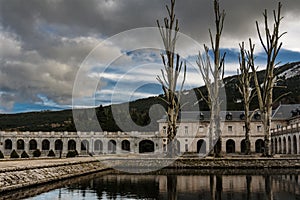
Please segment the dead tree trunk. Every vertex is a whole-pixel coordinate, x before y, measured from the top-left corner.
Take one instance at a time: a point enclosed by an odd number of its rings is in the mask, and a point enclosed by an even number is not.
[[[264,40],[259,27],[258,22],[256,22],[256,26],[259,38],[267,57],[266,67],[264,79],[261,85],[259,83],[254,65],[251,66],[252,70],[254,73],[254,80],[258,99],[259,105],[259,109],[261,113],[261,118],[264,128],[264,147],[265,147],[263,155],[266,156],[271,156],[271,119],[272,115],[273,95],[273,90],[276,80],[276,76],[274,76],[274,69],[278,63],[276,63],[276,59],[279,52],[282,46],[282,42],[279,42],[280,38],[285,34],[285,32],[280,34],[279,30],[281,19],[282,21],[281,12],[282,5],[279,1],[277,12],[275,10],[273,11],[274,19],[274,23],[272,32],[269,28],[267,11],[266,9],[263,15],[264,17],[265,38],[265,42]]]
[[[168,156],[174,157],[177,152],[177,142],[176,138],[177,130],[177,122],[180,110],[181,109],[180,104],[181,96],[186,76],[186,64],[182,62],[179,55],[175,53],[176,46],[177,36],[179,29],[178,23],[178,19],[175,20],[175,0],[171,0],[171,8],[168,6],[166,6],[168,13],[168,17],[164,18],[164,26],[161,26],[157,19],[157,24],[164,44],[165,52],[161,55],[164,67],[161,76],[158,76],[157,79],[162,86],[165,95],[167,106],[167,126],[168,148]],[[184,66],[183,74],[183,78],[180,90],[176,92],[177,82],[183,66]]]
[[[256,93],[252,89],[250,84],[253,77],[253,75],[250,71],[252,64],[253,66],[254,60],[254,45],[252,45],[251,39],[249,40],[250,50],[246,51],[243,42],[240,46],[240,55],[239,59],[240,67],[240,72],[238,72],[238,75],[239,85],[237,86],[241,95],[243,99],[244,105],[244,113],[245,135],[245,153],[246,155],[250,154],[251,148],[250,137],[249,139],[250,133],[250,123],[253,116],[255,112],[254,112],[250,114],[250,104]]]
[[[214,0],[214,11],[215,17],[216,33],[214,37],[213,36],[211,30],[209,30],[211,45],[214,57],[214,63],[212,67],[209,54],[209,48],[204,44],[204,56],[199,53],[197,63],[206,87],[208,94],[207,98],[200,92],[201,95],[208,105],[210,109],[211,115],[209,139],[210,150],[215,141],[215,146],[214,151],[216,158],[221,156],[222,133],[221,128],[221,120],[220,116],[221,108],[220,89],[222,86],[224,75],[224,63],[225,53],[221,58],[220,53],[220,45],[221,35],[223,30],[223,26],[225,17],[225,11],[220,12],[219,4],[219,0]]]

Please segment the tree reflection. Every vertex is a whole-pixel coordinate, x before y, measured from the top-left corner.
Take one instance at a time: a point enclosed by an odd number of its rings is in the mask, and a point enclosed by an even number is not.
[[[273,196],[271,179],[270,175],[266,175],[264,176],[265,180],[265,187],[266,199],[269,200],[273,200]]]
[[[219,200],[223,199],[222,198],[222,193],[223,185],[222,181],[223,179],[222,175],[216,175],[216,196],[215,194],[216,198],[214,199]]]
[[[210,189],[211,199],[214,200],[215,198],[215,192],[214,179],[214,175],[210,175]]]
[[[177,200],[177,176],[175,175],[167,175],[167,188],[168,196],[168,200]]]
[[[247,194],[247,200],[250,200],[251,198],[251,188],[252,176],[248,175],[246,176],[246,180]]]

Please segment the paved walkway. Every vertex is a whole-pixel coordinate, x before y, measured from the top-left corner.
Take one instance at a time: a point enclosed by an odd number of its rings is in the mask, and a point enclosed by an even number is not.
[[[56,158],[51,159],[51,158],[30,159],[25,159],[27,160],[21,159],[23,160],[17,159],[19,160],[8,160],[10,159],[4,160],[0,160],[0,171],[2,171],[8,169],[12,170],[13,169],[20,169],[33,167],[46,166],[57,165],[66,163],[70,163],[75,162],[73,163],[83,162],[87,162],[95,160],[95,158],[91,157],[77,157],[75,158],[64,158],[60,159]]]

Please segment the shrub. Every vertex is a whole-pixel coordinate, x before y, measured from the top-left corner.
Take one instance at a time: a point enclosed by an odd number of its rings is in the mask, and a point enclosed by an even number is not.
[[[10,155],[10,158],[19,158],[19,157],[18,153],[14,150],[13,150]]]
[[[75,150],[71,150],[73,151],[68,151],[67,155],[65,156],[68,158],[74,157],[78,156],[78,152]]]
[[[2,152],[1,150],[0,153],[0,159],[3,159],[4,157],[3,153]]]
[[[51,149],[48,154],[47,156],[50,157],[55,157],[55,154],[53,150]]]
[[[33,157],[40,157],[41,155],[41,151],[39,149],[35,149],[37,150],[34,150],[33,155]]]
[[[27,151],[23,151],[21,155],[21,158],[29,158],[29,155],[25,152]]]

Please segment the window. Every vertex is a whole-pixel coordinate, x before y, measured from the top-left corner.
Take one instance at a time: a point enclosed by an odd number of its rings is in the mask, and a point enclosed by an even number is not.
[[[167,145],[165,144],[163,144],[163,151],[166,152],[167,150]]]
[[[262,131],[262,127],[260,126],[261,125],[257,126],[257,132],[261,132]]]
[[[277,129],[280,129],[282,127],[281,124],[277,124]]]
[[[199,126],[199,132],[204,132],[204,127],[203,126]]]
[[[188,152],[188,144],[185,144],[185,152]]]
[[[166,126],[163,126],[163,134],[166,134]]]
[[[188,126],[185,126],[185,134],[188,134]]]
[[[228,132],[232,132],[233,131],[233,127],[232,126],[228,126]]]
[[[226,120],[232,120],[232,113],[227,113],[226,118]]]

